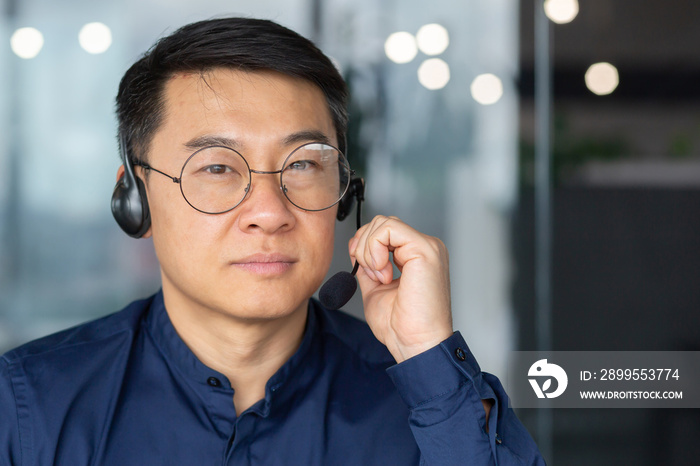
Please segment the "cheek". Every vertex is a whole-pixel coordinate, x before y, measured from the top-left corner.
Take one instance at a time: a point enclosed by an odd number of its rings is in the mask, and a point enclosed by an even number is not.
[[[196,211],[183,199],[179,189],[173,189],[166,192],[151,192],[149,198],[149,206],[151,210],[152,231],[155,250],[161,262],[184,261],[192,265],[191,255],[201,256],[203,252],[213,250],[209,247],[214,241],[214,237],[221,228],[216,226],[222,221],[221,217],[204,215]]]
[[[323,212],[324,216],[319,216],[315,221],[310,223],[307,232],[309,247],[313,248],[315,263],[324,276],[330,266],[334,249],[335,219],[334,211],[330,214]]]

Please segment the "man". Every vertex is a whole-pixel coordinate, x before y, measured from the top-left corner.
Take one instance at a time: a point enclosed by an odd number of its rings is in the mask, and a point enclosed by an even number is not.
[[[112,206],[119,224],[132,236],[152,237],[162,271],[162,291],[111,316],[32,342],[6,354],[0,362],[0,463],[16,465],[260,464],[264,465],[367,464],[544,464],[533,441],[507,405],[507,398],[497,378],[481,372],[460,334],[452,331],[447,252],[441,241],[422,234],[395,218],[379,216],[363,226],[349,242],[350,259],[357,263],[367,325],[310,299],[329,270],[338,202],[346,192],[351,174],[342,153],[347,121],[345,84],[329,60],[307,40],[274,23],[249,19],[220,19],[187,25],[161,41],[125,73],[117,98],[120,142],[125,164],[120,168]],[[393,277],[392,260],[402,272],[400,278]]]

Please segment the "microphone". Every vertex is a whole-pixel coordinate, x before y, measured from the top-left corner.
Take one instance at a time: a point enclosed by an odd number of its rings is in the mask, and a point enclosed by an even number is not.
[[[353,296],[357,288],[357,282],[355,277],[360,263],[356,261],[354,266],[352,272],[342,271],[337,273],[324,283],[319,292],[319,300],[324,307],[330,310],[337,310],[344,306]],[[364,180],[360,178],[356,178],[351,181],[349,189],[349,195],[341,201],[338,218],[341,220],[346,217],[352,207],[352,201],[357,198],[356,225],[358,231],[361,225],[361,205],[364,200]]]
[[[319,299],[323,306],[330,310],[337,310],[343,307],[353,296],[357,288],[357,282],[355,277],[359,264],[357,261],[353,268],[352,272],[342,271],[335,274],[322,286],[319,292]]]

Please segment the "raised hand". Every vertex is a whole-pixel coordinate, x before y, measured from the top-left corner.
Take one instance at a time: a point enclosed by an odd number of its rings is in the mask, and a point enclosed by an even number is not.
[[[373,220],[358,230],[349,243],[349,255],[361,265],[357,275],[362,294],[366,320],[378,340],[385,344],[398,363],[438,344],[453,334],[451,311],[448,253],[443,241],[421,233],[395,217],[376,216]],[[394,279],[392,261],[402,274]]]

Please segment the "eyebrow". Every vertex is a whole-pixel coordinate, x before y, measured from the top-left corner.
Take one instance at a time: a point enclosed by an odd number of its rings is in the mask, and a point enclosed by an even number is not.
[[[184,144],[185,147],[192,150],[196,150],[212,146],[223,146],[235,149],[240,149],[242,144],[238,140],[222,136],[210,135],[204,135],[193,138]],[[318,130],[303,130],[285,136],[281,141],[282,145],[287,146],[300,143],[309,142],[316,142],[330,145],[330,139],[322,132]]]
[[[322,143],[330,145],[330,140],[323,132],[316,130],[305,130],[303,131],[295,132],[285,137],[282,141],[283,145],[289,145],[306,142],[315,142]]]
[[[196,137],[183,144],[185,147],[194,150],[196,150],[212,146],[226,146],[234,149],[239,148],[241,144],[236,140],[234,139],[221,136],[207,135]]]

